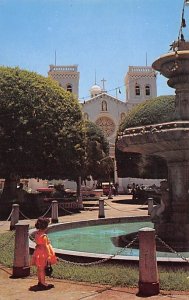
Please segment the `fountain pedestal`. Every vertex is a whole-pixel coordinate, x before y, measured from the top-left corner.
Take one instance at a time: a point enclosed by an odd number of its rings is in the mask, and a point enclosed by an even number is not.
[[[180,136],[176,140],[178,144],[178,148],[173,154],[171,149],[167,152],[168,178],[170,194],[170,202],[169,211],[167,214],[167,218],[163,224],[155,224],[156,232],[166,241],[178,250],[189,249],[189,193],[188,195],[189,187],[189,158],[188,135],[183,127],[180,131]],[[173,52],[165,55],[161,57],[153,63],[153,68],[161,72],[164,76],[168,78],[168,85],[176,90],[175,103],[175,120],[185,121],[185,122],[189,120],[189,43],[184,41],[179,40],[173,44]],[[172,154],[169,158],[169,153]]]
[[[148,155],[156,155],[162,157],[167,161],[168,171],[169,199],[162,217],[155,224],[156,234],[176,250],[189,250],[189,42],[179,41],[173,44],[173,52],[163,55],[152,64],[153,68],[161,72],[164,76],[168,78],[168,85],[176,89],[175,106],[175,121],[161,124],[150,125],[125,129],[118,138],[117,147],[124,152],[136,152]]]
[[[188,161],[176,162],[168,162],[168,172],[169,176],[168,180],[170,193],[169,198],[170,199],[168,209],[164,212],[165,217],[162,223],[155,223],[154,227],[158,235],[171,246],[177,251],[188,250],[189,248],[189,203],[188,199],[189,169],[189,165]]]

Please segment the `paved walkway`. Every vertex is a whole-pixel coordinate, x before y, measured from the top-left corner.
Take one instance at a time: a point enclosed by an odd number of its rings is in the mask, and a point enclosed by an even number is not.
[[[37,277],[29,277],[21,279],[11,279],[12,271],[13,270],[0,266],[0,300],[33,300],[37,299],[41,300],[45,299],[58,300],[106,300],[108,297],[108,300],[135,300],[143,297],[137,295],[138,289],[134,289],[106,286],[104,285],[92,284],[53,279],[47,281],[54,284],[56,288],[46,291],[35,291],[35,286],[37,282]],[[107,205],[105,208],[105,216],[108,217],[134,216],[141,215],[147,215],[147,206],[141,205],[133,205],[127,203],[128,196],[118,196],[111,200],[107,200]],[[87,210],[80,213],[60,217],[60,222],[86,220],[98,218],[98,209],[93,206]],[[149,299],[156,300],[166,300],[170,299],[187,300],[189,299],[189,293],[175,292],[167,292],[161,291],[160,295],[148,297]],[[9,225],[7,221],[6,225],[0,226],[0,233],[9,230]],[[33,226],[36,220],[32,220],[28,222]]]

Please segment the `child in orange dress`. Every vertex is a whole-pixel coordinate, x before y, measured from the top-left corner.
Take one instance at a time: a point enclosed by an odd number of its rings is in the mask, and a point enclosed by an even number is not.
[[[31,264],[36,266],[37,268],[38,282],[38,286],[42,289],[49,289],[53,287],[55,287],[51,284],[46,284],[45,281],[45,268],[47,264],[47,263],[54,264],[57,262],[57,258],[55,255],[54,251],[46,234],[47,233],[45,233],[49,223],[50,222],[48,218],[45,218],[39,217],[35,225],[36,229],[38,229],[39,230],[35,233],[35,237],[36,247],[33,254]]]

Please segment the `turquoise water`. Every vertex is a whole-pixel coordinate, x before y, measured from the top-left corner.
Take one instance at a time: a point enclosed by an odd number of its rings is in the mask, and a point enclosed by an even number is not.
[[[82,252],[86,252],[102,254],[115,254],[122,249],[115,246],[112,241],[111,238],[121,235],[123,235],[137,231],[141,228],[145,227],[149,227],[153,228],[153,224],[150,222],[139,222],[135,223],[124,223],[90,226],[79,228],[65,230],[49,233],[48,235],[52,243],[53,247],[64,250],[68,250]],[[120,253],[119,255],[138,255],[138,249],[133,249],[129,248]]]
[[[122,235],[124,235],[135,232],[142,228],[147,227],[153,228],[154,227],[153,223],[149,222],[133,222],[131,223],[123,223],[102,225],[90,226],[64,230],[48,233],[48,235],[54,248],[57,248],[63,250],[101,254],[129,256],[139,256],[139,250],[132,248],[125,249],[118,247],[116,247],[112,241],[112,238]],[[175,254],[170,252],[161,252],[157,251],[157,257],[163,257],[172,258],[179,257]],[[189,257],[189,252],[179,253],[185,257]]]

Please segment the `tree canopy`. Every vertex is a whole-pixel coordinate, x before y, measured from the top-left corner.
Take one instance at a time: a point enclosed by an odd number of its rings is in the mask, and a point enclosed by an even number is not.
[[[128,112],[125,118],[120,126],[119,131],[122,131],[127,128],[147,125],[161,123],[171,121],[175,119],[174,111],[175,109],[175,96],[169,95],[171,96],[162,96],[156,97],[150,100],[147,100],[137,105],[131,110]]]
[[[109,155],[109,145],[107,140],[101,128],[94,123],[89,121],[85,121],[83,130],[84,132],[84,152],[83,159],[82,164],[83,162],[83,168],[80,174],[83,180],[91,176],[95,180],[104,178],[108,179],[110,175],[113,171],[113,162]],[[77,170],[75,170],[75,175],[79,175]]]
[[[77,99],[70,93],[62,89],[56,82],[49,78],[44,77],[35,73],[15,68],[0,67],[0,178],[5,178],[12,174],[16,174],[23,178],[38,177],[44,179],[53,179],[66,178],[70,173],[70,166],[73,164],[81,168],[80,161],[83,146],[82,117],[81,109]]]
[[[120,132],[127,128],[154,124],[171,121],[175,119],[174,111],[175,105],[175,96],[161,96],[155,98],[151,100],[147,100],[140,104],[136,106],[127,114],[125,119],[120,126],[119,131]],[[155,156],[146,156],[139,153],[123,152],[116,148],[116,156],[118,176],[121,177],[159,178],[167,178],[167,168],[165,160],[159,157]]]

